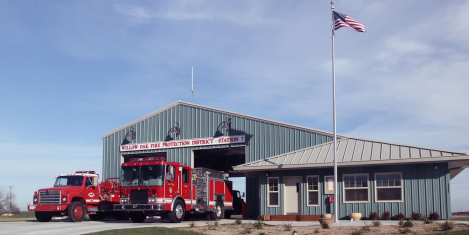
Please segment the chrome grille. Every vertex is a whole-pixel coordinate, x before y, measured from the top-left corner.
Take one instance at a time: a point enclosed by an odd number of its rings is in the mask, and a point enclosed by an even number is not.
[[[45,205],[57,205],[61,203],[61,191],[59,190],[54,190],[52,191],[40,191],[39,194],[39,203]]]

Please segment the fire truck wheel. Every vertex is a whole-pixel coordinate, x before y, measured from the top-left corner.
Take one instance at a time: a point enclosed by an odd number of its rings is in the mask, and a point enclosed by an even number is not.
[[[130,214],[130,216],[131,220],[135,223],[140,223],[144,222],[145,218],[146,220],[146,215],[143,213],[134,213]]]
[[[35,214],[36,219],[40,222],[47,222],[51,220],[52,216],[49,215],[43,212],[40,212],[36,211]]]
[[[95,214],[89,214],[89,218],[94,221],[99,221],[104,219],[106,215],[104,214],[106,213],[102,213],[98,212]]]
[[[224,217],[224,208],[223,204],[217,201],[215,207],[215,211],[209,215],[211,215],[211,220],[219,220]]]
[[[172,211],[168,213],[168,217],[171,222],[174,223],[179,223],[182,221],[183,221],[185,213],[185,206],[182,202],[181,200],[176,200],[174,203],[173,209]]]
[[[69,219],[73,222],[80,222],[84,219],[86,212],[86,210],[82,203],[79,201],[75,201],[71,203],[68,209],[68,215]]]

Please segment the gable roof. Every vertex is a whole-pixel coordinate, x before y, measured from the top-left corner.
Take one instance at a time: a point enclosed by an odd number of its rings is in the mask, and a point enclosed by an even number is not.
[[[224,110],[209,107],[195,104],[181,101],[177,101],[165,107],[136,120],[118,128],[105,134],[101,136],[101,140],[120,131],[124,129],[134,125],[151,117],[159,114],[179,105],[200,109],[204,110],[223,114],[247,119],[280,126],[304,131],[329,136],[333,136],[333,133],[325,131],[295,125],[276,121],[242,114]],[[342,135],[337,135],[338,138],[346,138],[346,136]]]
[[[462,166],[469,165],[469,155],[466,153],[442,150],[383,142],[354,138],[345,138],[337,141],[337,162],[338,166],[359,166],[392,164],[432,162],[461,161],[460,164],[454,164],[450,166],[456,168]],[[283,170],[305,168],[315,168],[332,167],[334,162],[333,149],[333,142],[328,142],[323,144],[310,147],[295,151],[282,154],[265,159],[247,163],[233,167],[235,171],[246,172],[272,170]]]

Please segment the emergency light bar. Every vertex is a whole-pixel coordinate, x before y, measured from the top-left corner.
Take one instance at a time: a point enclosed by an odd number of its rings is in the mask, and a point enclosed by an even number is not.
[[[147,158],[133,158],[129,160],[129,162],[144,161],[164,161],[165,159],[165,157],[151,157]]]
[[[94,171],[76,171],[76,173],[91,174],[96,174],[96,172]]]

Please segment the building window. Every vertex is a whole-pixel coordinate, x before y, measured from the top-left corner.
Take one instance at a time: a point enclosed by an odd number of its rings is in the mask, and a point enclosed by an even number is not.
[[[319,204],[319,176],[307,176],[307,188],[308,206],[318,206]]]
[[[269,177],[268,179],[267,177],[268,185],[268,207],[278,207],[279,205],[279,178],[277,177]]]
[[[369,192],[368,178],[368,174],[350,174],[346,175],[343,175],[344,195],[344,203],[368,202]]]
[[[402,188],[402,172],[397,172],[393,173],[375,173],[376,198],[376,202],[401,202],[403,193]]]

